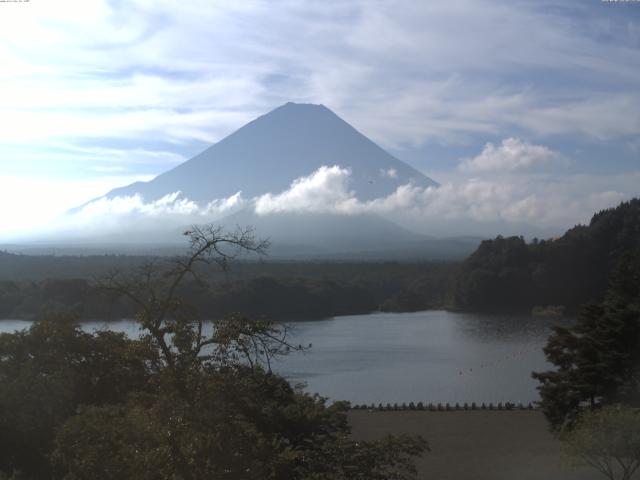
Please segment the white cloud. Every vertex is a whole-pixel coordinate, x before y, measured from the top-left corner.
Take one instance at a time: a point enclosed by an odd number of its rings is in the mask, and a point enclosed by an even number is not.
[[[530,170],[534,168],[546,165],[552,162],[562,160],[561,155],[542,145],[533,145],[516,138],[507,138],[497,147],[491,143],[487,143],[480,154],[476,157],[465,160],[459,166],[460,170],[471,173],[478,172],[511,172],[525,170]]]
[[[295,180],[287,190],[277,193],[269,193],[250,200],[243,198],[241,192],[200,205],[176,191],[154,201],[146,201],[139,195],[101,198],[87,204],[74,214],[60,215],[60,206],[48,213],[49,223],[20,226],[36,228],[39,233],[51,233],[79,239],[84,235],[106,235],[125,231],[148,239],[148,231],[180,232],[180,228],[191,224],[212,222],[248,206],[253,206],[257,214],[264,215],[291,212],[311,214],[326,213],[345,215],[372,214],[382,215],[404,226],[422,233],[436,235],[456,235],[537,234],[543,230],[559,233],[577,223],[587,222],[595,211],[610,207],[637,194],[640,174],[587,176],[517,175],[503,173],[480,178],[470,178],[459,174],[438,186],[424,188],[409,184],[401,185],[387,196],[368,201],[360,201],[349,187],[351,173],[348,169],[336,166],[324,166],[307,176]],[[4,209],[0,214],[3,224],[19,225],[14,208],[18,199],[25,200],[30,196],[18,194],[25,186],[13,181],[14,192],[0,192],[0,199]],[[39,196],[30,199],[32,210],[46,209],[53,199],[59,201],[63,196],[45,182],[40,185],[30,184],[41,189]],[[0,231],[6,242],[9,231]],[[64,187],[67,192],[75,187],[70,184]]]
[[[99,195],[103,194],[121,184],[150,180],[149,176],[117,176],[105,175],[97,179],[68,179],[35,177],[29,178],[11,175],[0,175],[0,237],[0,241],[4,241],[36,231],[41,231],[48,228],[68,210]]]
[[[138,194],[130,196],[103,197],[89,202],[73,212],[60,212],[59,209],[49,215],[46,222],[26,226],[20,231],[0,231],[0,242],[25,239],[46,239],[51,242],[59,239],[65,243],[88,239],[92,241],[109,241],[110,235],[114,235],[118,242],[127,241],[142,241],[147,243],[179,241],[182,228],[190,225],[213,222],[240,209],[246,204],[240,192],[226,198],[213,200],[205,205],[200,205],[186,197],[178,191],[166,195],[159,199],[148,201]],[[46,201],[46,197],[40,196],[39,201]]]
[[[242,209],[247,203],[240,192],[225,198],[212,200],[203,206],[187,198],[178,191],[168,194],[157,200],[145,201],[141,195],[106,197],[91,200],[97,190],[101,193],[112,188],[119,177],[114,177],[106,182],[68,181],[37,179],[26,181],[18,177],[0,177],[4,187],[0,192],[0,243],[29,238],[54,238],[58,235],[67,240],[90,236],[97,238],[102,234],[162,230],[166,232],[175,227],[211,222]],[[87,203],[70,214],[71,209],[77,207],[77,198],[83,198]],[[148,180],[147,176],[129,180]]]
[[[457,0],[446,2],[324,2],[320,7],[311,3],[283,2],[276,8],[264,1],[214,3],[206,1],[184,3],[132,0],[121,2],[63,0],[54,7],[46,2],[4,9],[0,22],[0,41],[14,48],[0,48],[0,68],[2,117],[14,119],[1,126],[2,139],[29,141],[54,137],[160,137],[214,141],[271,107],[293,98],[327,104],[386,146],[429,141],[451,142],[473,133],[498,133],[514,125],[538,134],[578,133],[597,138],[611,138],[640,131],[637,109],[640,53],[623,38],[618,42],[601,42],[601,34],[617,34],[616,24],[599,23],[588,15],[563,15],[523,2],[492,2],[480,0]],[[562,76],[562,82],[540,81],[551,72]],[[510,84],[500,78],[514,78]]]
[[[541,142],[544,137],[570,136],[568,143],[586,150],[591,142],[627,142],[632,150],[640,133],[639,53],[635,20],[609,16],[600,6],[575,3],[558,8],[544,8],[549,2],[497,2],[481,0],[370,2],[363,0],[343,2],[272,2],[253,0],[239,2],[122,0],[62,0],[3,5],[0,17],[0,171],[24,174],[18,184],[29,184],[28,176],[43,176],[63,170],[68,176],[95,175],[85,182],[99,183],[117,171],[128,177],[161,172],[181,161],[183,156],[148,144],[196,145],[217,141],[251,119],[288,100],[324,103],[382,146],[402,148],[427,143],[468,145],[479,137],[508,138],[515,135]],[[501,218],[525,217],[542,205],[540,187],[532,191],[529,179],[509,178],[510,183],[526,182],[522,191],[534,197],[507,195],[506,186],[465,179],[421,195],[429,200],[428,212],[440,210],[449,215]],[[529,155],[509,156],[504,143],[470,161],[468,172],[480,173],[500,164],[515,172],[544,163],[545,155],[529,149]],[[420,197],[410,185],[368,207],[352,203],[346,179],[332,171],[324,176],[343,197],[326,200],[332,209],[384,208],[394,202],[405,205],[407,196]],[[16,212],[2,213],[15,226],[38,223],[49,217],[25,202],[8,202]],[[322,203],[303,193],[314,186],[305,184],[285,198],[298,208],[324,209]],[[500,206],[474,205],[468,196],[476,194],[513,203]],[[260,203],[267,210],[276,208],[284,198],[274,191]],[[614,195],[627,190],[610,185],[593,195]],[[63,152],[49,148],[56,143],[85,148]],[[571,201],[589,202],[584,193],[575,189]],[[69,207],[85,200],[76,188],[66,193],[78,195]],[[6,145],[20,146],[9,153]]]
[[[380,172],[381,177],[386,178],[392,179],[396,179],[397,177],[397,170],[393,168],[389,168],[388,170],[381,169]]]
[[[335,165],[330,167],[324,165],[308,176],[296,179],[287,190],[278,194],[267,193],[255,199],[255,210],[257,214],[262,215],[283,212],[310,212],[314,213],[325,212],[335,213],[340,212],[348,213],[349,206],[355,199],[353,192],[348,189],[348,179],[351,174],[350,170]]]
[[[285,212],[328,213],[350,215],[371,213],[383,215],[410,228],[435,235],[458,234],[477,234],[494,235],[499,232],[524,233],[538,229],[553,229],[560,232],[580,222],[587,222],[595,211],[614,206],[621,201],[634,195],[640,174],[621,176],[601,176],[555,177],[548,175],[527,176],[499,175],[489,179],[461,177],[438,186],[424,188],[409,184],[400,186],[390,195],[369,201],[359,201],[349,189],[350,171],[337,166],[329,167],[325,166],[308,176],[297,179],[287,190],[278,194],[266,194],[256,200],[255,206],[257,214],[266,215]]]
[[[180,215],[190,215],[199,211],[199,207],[196,203],[185,198],[181,198],[181,192],[177,191],[166,195],[158,200],[146,203],[141,195],[137,194],[130,196],[118,196],[111,198],[103,197],[93,201],[82,207],[79,212],[74,215],[79,220],[89,220],[93,221],[98,217],[105,216],[105,217],[122,215],[137,214],[153,217]]]
[[[245,202],[240,192],[223,199],[215,199],[203,206],[183,196],[179,190],[152,201],[146,202],[140,194],[129,196],[103,197],[90,202],[68,217],[72,223],[92,223],[109,222],[115,220],[120,223],[126,220],[132,220],[143,218],[165,222],[177,221],[181,224],[190,223],[199,223],[210,221],[239,208],[243,206]]]

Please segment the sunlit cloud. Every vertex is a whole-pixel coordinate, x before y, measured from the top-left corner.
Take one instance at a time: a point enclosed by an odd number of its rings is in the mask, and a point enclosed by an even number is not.
[[[106,193],[124,180],[129,182],[149,180],[148,176],[125,177],[104,175],[96,179],[70,179],[14,176],[0,175],[0,240],[5,241],[20,239],[50,231],[64,214],[72,208]]]
[[[166,195],[157,200],[146,202],[142,196],[138,194],[130,196],[116,196],[111,198],[105,197],[89,202],[70,215],[79,220],[89,220],[94,221],[99,217],[106,217],[122,215],[138,215],[158,218],[163,221],[172,216],[193,216],[198,215],[202,217],[225,213],[243,205],[244,201],[240,192],[224,199],[213,200],[202,207],[197,203],[183,196],[180,190]]]
[[[576,224],[588,222],[593,212],[614,206],[621,201],[631,197],[640,179],[640,174],[620,176],[582,176],[558,178],[544,174],[525,176],[504,175],[481,177],[460,176],[437,186],[422,187],[411,184],[400,185],[389,195],[367,201],[361,201],[349,187],[351,173],[349,169],[335,165],[322,167],[309,175],[295,180],[288,189],[247,199],[239,192],[227,198],[216,199],[202,205],[175,191],[155,201],[147,201],[139,195],[104,197],[89,202],[80,208],[63,214],[53,208],[50,213],[51,222],[31,227],[40,236],[69,240],[115,234],[123,238],[140,233],[149,240],[148,232],[163,232],[160,237],[153,237],[157,242],[173,234],[177,238],[181,228],[194,224],[214,222],[224,224],[227,216],[246,208],[263,217],[289,213],[343,215],[380,215],[419,232],[439,236],[449,235],[534,234],[542,230],[559,233]],[[53,198],[53,193],[45,188],[38,198]],[[38,200],[32,200],[31,209],[42,207]],[[2,215],[11,217],[8,209]]]
[[[327,213],[345,215],[378,214],[425,233],[437,235],[450,234],[488,234],[500,224],[508,232],[528,233],[541,228],[561,232],[575,224],[587,222],[595,211],[614,206],[621,201],[633,197],[640,174],[628,176],[583,176],[555,178],[551,175],[517,176],[504,174],[482,178],[461,175],[453,181],[426,188],[409,184],[401,185],[390,195],[367,201],[360,201],[349,188],[350,170],[338,166],[323,167],[310,175],[298,179],[286,190],[277,194],[267,194],[255,199],[255,212],[262,216],[283,213]]]
[[[462,162],[459,167],[463,172],[502,172],[507,171],[511,172],[535,169],[533,168],[546,166],[552,162],[560,162],[564,160],[561,155],[542,145],[533,145],[516,138],[509,138],[502,141],[498,147],[491,143],[487,143],[480,154],[473,158],[467,159]]]
[[[386,169],[388,170],[381,169],[380,172],[381,177],[386,178],[395,179],[398,177],[397,170],[393,168]]]
[[[157,200],[147,202],[140,194],[128,196],[103,197],[90,202],[73,212],[68,214],[60,221],[67,224],[66,228],[76,228],[88,225],[98,226],[107,224],[121,228],[127,228],[141,221],[149,221],[155,223],[156,227],[168,228],[171,224],[186,225],[193,223],[206,223],[217,219],[244,206],[245,202],[240,191],[228,198],[212,200],[203,206],[184,196],[179,190],[166,195]]]
[[[50,125],[50,136],[75,138],[88,136],[157,135],[214,141],[256,115],[289,99],[324,103],[347,117],[376,140],[388,145],[454,140],[465,134],[499,132],[515,126],[543,135],[570,131],[599,138],[638,133],[637,92],[639,52],[621,39],[616,43],[598,41],[604,29],[615,29],[582,14],[582,24],[575,18],[522,2],[500,3],[480,1],[372,3],[357,0],[319,5],[281,2],[275,7],[264,1],[217,3],[198,1],[183,4],[137,0],[121,2],[64,0],[60,3],[42,2],[4,10],[0,23],[0,39],[15,47],[0,49],[1,77],[0,106],[16,120],[4,137],[21,138],[20,131],[32,130],[25,142],[42,137]],[[177,116],[186,129],[175,128],[172,118]],[[563,80],[549,82],[548,75],[556,75]]]
[[[351,174],[349,169],[335,165],[330,167],[323,166],[308,176],[296,179],[288,190],[277,194],[267,193],[257,198],[255,202],[255,212],[260,215],[285,212],[325,213],[337,213],[341,212],[348,213],[349,204],[355,200],[355,193],[348,189],[348,180]]]

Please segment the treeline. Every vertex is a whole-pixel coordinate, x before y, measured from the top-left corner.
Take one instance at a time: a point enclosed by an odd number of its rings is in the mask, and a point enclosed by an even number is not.
[[[147,256],[133,256],[109,254],[104,255],[76,256],[64,255],[60,256],[54,255],[37,255],[15,254],[0,250],[0,281],[40,281],[48,278],[67,279],[89,279],[99,276],[112,269],[127,269],[135,265],[140,265],[146,262],[152,261],[153,257]]]
[[[445,304],[450,278],[456,264],[446,263],[344,263],[332,264],[292,263],[272,264],[255,262],[234,265],[226,276],[212,269],[203,270],[198,281],[185,282],[180,293],[204,318],[219,318],[232,312],[240,311],[253,316],[264,316],[273,320],[312,319],[338,315],[367,313],[378,310],[405,311],[441,307]],[[85,319],[106,320],[133,317],[134,305],[126,300],[113,298],[105,291],[99,288],[100,276],[96,274],[96,279],[82,278],[52,278],[33,281],[0,281],[0,318],[31,319],[52,311],[67,311]],[[136,271],[136,265],[122,271]]]
[[[640,200],[634,199],[615,208],[596,213],[589,224],[576,226],[559,238],[526,242],[523,237],[501,237],[481,242],[477,250],[463,262],[351,262],[237,261],[226,273],[212,267],[199,272],[199,280],[184,285],[184,295],[205,318],[219,317],[231,312],[240,311],[277,320],[321,318],[338,315],[367,313],[373,311],[415,311],[434,308],[454,308],[460,310],[494,312],[503,311],[528,312],[537,307],[573,315],[582,304],[602,301],[609,276],[624,254],[640,247]],[[149,263],[161,264],[169,258],[113,255],[78,257],[35,256],[15,255],[0,252],[0,318],[30,319],[49,311],[70,310],[84,318],[97,320],[130,317],[134,307],[121,300],[114,301],[95,287],[96,281],[111,271],[131,272]]]
[[[614,208],[595,213],[588,226],[577,226],[567,231],[562,237],[548,240],[534,240],[528,244],[522,237],[498,237],[493,240],[483,241],[475,252],[462,263],[455,277],[452,292],[452,302],[458,309],[478,311],[528,311],[535,307],[564,306],[567,313],[575,313],[580,305],[602,300],[611,273],[625,253],[640,248],[640,199],[633,199]]]

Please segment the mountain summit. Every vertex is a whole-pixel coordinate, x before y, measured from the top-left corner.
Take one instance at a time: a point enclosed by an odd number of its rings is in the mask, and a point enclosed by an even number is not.
[[[147,182],[139,182],[113,190],[107,194],[108,198],[140,194],[147,202],[159,199],[168,194],[179,191],[188,199],[203,204],[215,199],[226,198],[240,191],[245,199],[268,193],[278,193],[287,189],[296,178],[310,175],[322,166],[338,165],[351,171],[349,187],[361,201],[389,195],[399,186],[410,182],[419,186],[437,185],[434,181],[385,151],[323,105],[288,103],[252,121],[191,159]]]
[[[348,199],[352,205],[388,196],[405,184],[424,188],[437,183],[388,153],[322,105],[288,103],[252,121],[191,159],[147,182],[139,182],[113,190],[106,195],[70,212],[71,228],[60,233],[57,238],[104,244],[138,244],[153,241],[159,244],[176,245],[185,242],[181,234],[189,224],[214,222],[226,228],[252,225],[259,237],[272,239],[272,253],[283,256],[325,255],[370,252],[384,256],[389,251],[423,250],[427,238],[398,225],[393,220],[363,211],[344,212],[330,208],[333,198]],[[80,222],[87,221],[96,228],[75,228],[74,217],[77,213]],[[226,205],[218,210],[211,205]]]

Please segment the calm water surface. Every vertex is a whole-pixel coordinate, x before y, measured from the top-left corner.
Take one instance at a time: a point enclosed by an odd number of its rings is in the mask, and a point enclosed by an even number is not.
[[[356,403],[419,402],[527,402],[537,400],[536,382],[531,377],[531,371],[549,368],[542,351],[551,327],[560,321],[533,317],[491,316],[434,311],[397,314],[381,313],[336,317],[324,320],[286,323],[292,329],[292,343],[312,344],[312,348],[302,353],[294,353],[278,361],[273,368],[293,382],[305,382],[310,393],[316,392],[333,400],[345,399]],[[89,331],[106,327],[135,336],[138,332],[136,324],[128,319],[107,324],[87,322],[82,326]],[[28,327],[30,322],[10,320],[0,321],[0,331],[10,331]]]

